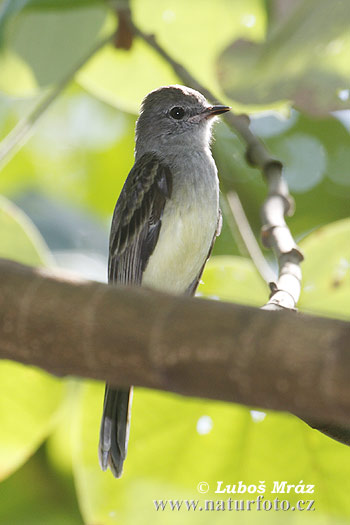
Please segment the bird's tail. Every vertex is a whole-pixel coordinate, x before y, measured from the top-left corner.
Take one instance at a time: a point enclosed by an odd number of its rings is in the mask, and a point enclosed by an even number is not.
[[[114,476],[118,478],[121,476],[126,455],[129,435],[130,417],[130,412],[132,397],[132,388],[125,390],[115,389],[106,384],[103,412],[100,430],[99,453],[99,457],[101,468],[105,471],[109,466]]]

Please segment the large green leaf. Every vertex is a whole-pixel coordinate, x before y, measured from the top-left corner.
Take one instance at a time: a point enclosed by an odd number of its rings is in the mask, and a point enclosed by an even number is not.
[[[300,244],[305,256],[305,261],[302,266],[304,277],[300,306],[302,310],[326,316],[350,320],[350,219],[345,219],[328,225],[315,231]]]
[[[0,220],[1,224],[0,231],[0,257],[14,260],[26,264],[34,266],[48,266],[54,262],[49,250],[40,234],[28,217],[16,206],[4,197],[0,196]]]
[[[160,44],[176,59],[189,69],[192,74],[215,92],[220,93],[215,70],[215,62],[217,55],[229,42],[233,36],[238,37],[248,36],[255,39],[263,37],[265,12],[259,0],[247,0],[243,2],[200,0],[179,0],[175,2],[171,0],[135,0],[132,5],[134,19],[141,29],[155,35]],[[150,91],[162,85],[181,83],[167,63],[145,44],[137,39],[129,52],[107,47],[91,60],[77,77],[82,85],[98,96],[122,109],[137,112],[142,98]]]
[[[35,453],[22,467],[0,485],[0,524],[6,525],[84,525],[77,506],[74,492],[70,484],[63,483],[45,461],[44,448]]]
[[[0,437],[0,479],[4,478],[20,467],[45,439],[55,423],[59,407],[62,399],[63,385],[60,381],[36,369],[3,360],[0,364],[0,416],[1,420]]]
[[[227,499],[228,494],[215,494],[218,480],[223,480],[225,484],[234,484],[242,480],[246,485],[257,484],[264,479],[266,486],[265,499],[274,499],[276,494],[271,493],[274,481],[284,480],[297,485],[301,480],[316,487],[315,493],[311,498],[316,500],[316,507],[319,515],[328,515],[349,516],[350,510],[347,495],[350,488],[348,477],[348,449],[341,445],[312,430],[295,418],[284,414],[253,412],[238,406],[201,400],[186,399],[179,396],[136,389],[133,409],[131,437],[124,475],[120,480],[115,480],[109,472],[101,473],[97,458],[98,433],[103,397],[103,386],[95,383],[83,385],[81,393],[81,404],[76,416],[76,429],[74,454],[76,483],[81,510],[87,524],[99,523],[104,525],[122,523],[127,525],[140,522],[140,516],[146,522],[164,523],[165,516],[154,511],[153,500],[168,499]],[[200,481],[207,481],[211,490],[204,495],[196,491]],[[295,505],[300,495],[278,495]],[[185,518],[190,523],[202,523],[200,514]],[[267,517],[256,515],[250,523],[266,523]],[[179,517],[166,514],[166,523],[178,523]],[[246,523],[246,517],[236,516],[234,521]],[[300,523],[300,516],[293,516],[292,523]],[[224,523],[231,522],[231,516],[221,517]],[[246,499],[247,495],[239,495],[239,499]]]
[[[288,98],[298,107],[315,114],[326,113],[332,110],[350,108],[350,101],[348,79],[350,72],[350,63],[348,59],[350,48],[350,13],[348,0],[339,0],[332,2],[325,0],[305,0],[300,3],[290,16],[283,19],[268,35],[266,42],[259,44],[246,40],[236,40],[224,51],[219,61],[219,77],[224,91],[234,100],[247,104],[267,104]]]
[[[180,396],[139,389],[135,389],[129,450],[124,473],[120,480],[115,480],[109,472],[103,474],[99,468],[97,456],[98,437],[103,397],[103,384],[92,382],[83,385],[74,411],[73,455],[74,469],[80,506],[86,523],[103,525],[145,523],[213,523],[213,513],[188,511],[155,511],[153,500],[168,499],[176,500],[192,499],[201,501],[199,506],[204,506],[204,500],[254,499],[258,496],[214,493],[219,480],[225,484],[236,484],[241,480],[245,485],[266,483],[265,499],[286,499],[294,506],[299,499],[315,499],[316,513],[283,513],[283,523],[329,523],[342,523],[341,517],[350,517],[350,505],[348,494],[350,490],[348,448],[311,429],[296,418],[286,414],[254,412],[240,406],[203,400],[187,399]],[[200,291],[202,295],[253,304],[262,304],[268,298],[264,286],[250,261],[233,257],[213,257],[205,270]],[[253,512],[233,514],[236,523],[281,523],[280,513]],[[296,484],[300,482],[315,485],[315,494],[272,494],[275,480]],[[216,512],[214,522],[232,523],[232,512]],[[196,490],[200,481],[206,481],[211,489],[203,495]],[[322,243],[324,252],[328,253],[327,241]],[[318,297],[322,301],[322,289]]]
[[[241,304],[245,304],[259,307],[266,302],[268,293],[268,288],[255,269],[250,260],[241,257],[223,256],[211,257],[207,264],[198,289],[197,295],[209,298],[227,301],[234,301]]]
[[[6,477],[20,466],[36,449],[50,431],[56,419],[62,396],[64,387],[61,381],[39,370],[9,361],[0,361],[0,479]],[[6,257],[24,263],[32,265],[46,265],[52,262],[49,252],[36,229],[20,210],[3,198],[0,199],[0,257]]]
[[[0,18],[0,37],[1,35],[1,21],[4,26],[2,30],[4,43],[0,55],[0,66],[1,70],[0,89],[9,94],[18,96],[33,95],[38,89],[59,81],[92,49],[97,36],[104,23],[108,11],[107,6],[104,2],[100,2],[96,5],[83,6],[92,2],[76,2],[75,7],[65,8],[55,9],[57,2],[53,4],[54,9],[22,9],[23,5],[29,3],[22,1],[15,4],[10,3]]]

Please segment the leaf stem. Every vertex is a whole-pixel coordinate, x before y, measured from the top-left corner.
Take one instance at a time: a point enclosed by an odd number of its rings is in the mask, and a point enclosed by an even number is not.
[[[256,268],[263,279],[268,283],[275,281],[277,276],[268,263],[262,252],[250,225],[237,192],[230,191],[226,196],[227,203],[246,249]]]

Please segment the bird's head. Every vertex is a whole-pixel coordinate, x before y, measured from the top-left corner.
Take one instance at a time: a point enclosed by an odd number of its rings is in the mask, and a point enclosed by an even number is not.
[[[147,95],[142,103],[140,115],[136,127],[136,150],[139,155],[149,151],[163,151],[169,148],[183,147],[190,146],[199,148],[208,146],[210,139],[210,132],[214,117],[229,110],[228,106],[219,105],[211,106],[199,92],[187,87],[178,85],[173,85],[156,89]]]

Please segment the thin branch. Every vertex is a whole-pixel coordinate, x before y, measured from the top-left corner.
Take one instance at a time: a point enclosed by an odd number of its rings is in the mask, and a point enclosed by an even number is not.
[[[70,274],[30,268],[13,262],[0,259],[0,358],[10,359],[37,366],[57,375],[71,375],[100,379],[119,386],[136,385],[174,392],[185,395],[223,400],[270,409],[286,410],[319,423],[325,422],[350,426],[350,359],[349,355],[350,323],[303,315],[294,316],[283,311],[275,312],[233,304],[164,294],[139,287],[117,287],[79,279],[73,280]]]
[[[293,207],[293,202],[288,192],[288,188],[282,177],[282,165],[277,161],[271,161],[267,166],[265,171],[268,182],[269,192],[262,208],[262,218],[263,222],[262,235],[262,240],[266,246],[272,248],[277,258],[279,265],[279,274],[277,283],[271,283],[271,296],[269,302],[263,307],[266,309],[277,309],[281,308],[294,309],[298,301],[301,289],[301,273],[300,264],[303,260],[303,255],[296,244],[286,223],[285,224],[284,216],[290,213]]]
[[[220,193],[220,208],[222,212],[223,216],[223,221],[227,226],[231,233],[233,242],[237,247],[239,254],[244,257],[249,257],[249,253],[247,249],[244,241],[239,229],[239,227],[236,222],[234,216],[232,212],[225,193]]]
[[[230,191],[227,195],[227,200],[232,214],[237,225],[246,248],[251,258],[262,278],[268,283],[275,280],[276,276],[275,274],[266,260],[261,250],[249,223],[246,216],[237,192]]]
[[[61,93],[62,93],[72,80],[79,69],[88,62],[90,58],[115,37],[115,31],[97,42],[94,45],[80,60],[38,103],[31,113],[26,117],[19,121],[9,134],[0,142],[0,170],[12,159],[15,154],[27,141],[31,137],[36,125],[40,119]]]
[[[272,309],[295,308],[300,295],[301,277],[300,263],[304,258],[293,239],[284,219],[285,215],[292,214],[293,202],[289,194],[288,187],[282,176],[283,166],[281,162],[273,158],[259,138],[254,135],[250,129],[250,118],[246,115],[236,115],[232,111],[222,115],[225,121],[241,138],[247,144],[247,160],[254,166],[258,167],[263,173],[266,178],[268,187],[268,196],[263,205],[262,212],[263,224],[262,235],[265,245],[272,248],[279,263],[279,275],[276,283],[271,284],[271,296],[265,308]],[[175,60],[159,45],[154,36],[145,33],[133,23],[134,33],[152,48],[169,64],[180,79],[187,85],[199,91],[209,100],[213,103],[221,103],[212,92],[198,82],[183,65]]]

